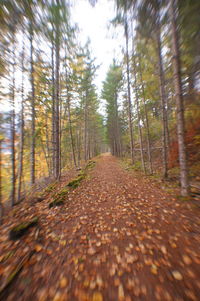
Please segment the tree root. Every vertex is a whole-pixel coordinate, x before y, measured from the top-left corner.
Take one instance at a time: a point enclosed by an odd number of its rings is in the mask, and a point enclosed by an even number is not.
[[[30,259],[35,252],[35,250],[32,250],[22,258],[22,260],[16,265],[7,278],[4,284],[1,286],[0,291],[0,300],[3,300],[3,295],[4,295],[6,290],[16,278],[17,276],[23,268],[24,266]]]
[[[26,222],[23,222],[14,227],[10,230],[9,237],[11,240],[15,240],[18,239],[26,233],[28,229],[38,224],[38,217],[36,217],[31,220]]]

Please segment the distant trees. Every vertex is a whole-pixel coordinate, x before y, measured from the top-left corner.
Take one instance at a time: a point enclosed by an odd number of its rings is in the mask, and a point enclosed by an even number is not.
[[[120,156],[122,155],[122,150],[121,131],[120,120],[119,116],[118,101],[119,95],[121,91],[122,85],[122,71],[121,67],[117,65],[115,61],[113,61],[113,63],[110,67],[107,74],[106,79],[103,84],[102,94],[102,98],[106,100],[107,122],[107,135],[109,143],[111,147],[111,151],[113,155]]]
[[[170,168],[174,164],[180,167],[180,173],[181,195],[186,196],[189,192],[186,136],[184,102],[193,103],[193,108],[199,105],[195,101],[199,99],[198,88],[199,74],[200,67],[196,52],[198,48],[200,25],[198,15],[200,4],[193,1],[173,1],[143,0],[139,1],[123,0],[116,0],[117,12],[115,22],[124,27],[124,59],[122,69],[124,81],[120,103],[123,107],[123,111],[117,111],[121,118],[121,136],[122,144],[121,153],[125,154],[128,148],[133,162],[133,150],[135,154],[135,166],[142,164],[144,172],[148,161],[148,169],[150,173],[157,169],[161,148],[162,150],[162,173],[164,178],[168,178],[168,173],[172,174]],[[178,141],[178,156],[173,154],[177,152],[176,141]],[[107,130],[110,116],[108,111],[107,120]],[[127,104],[122,100],[125,96],[128,100]],[[174,130],[177,125],[177,139]],[[182,45],[179,44],[179,34],[181,38]],[[194,38],[194,44],[191,40],[191,33]],[[134,139],[134,148],[127,146],[132,145]],[[134,133],[132,138],[130,130]],[[131,33],[132,23],[134,27]],[[132,41],[132,49],[129,48]],[[112,140],[115,135],[111,134]],[[176,156],[177,162],[173,161]],[[138,155],[140,151],[140,161]]]
[[[0,13],[3,17],[0,32],[0,42],[10,47],[1,47],[1,82],[5,88],[1,89],[2,98],[10,114],[9,125],[7,120],[2,120],[2,125],[5,129],[5,148],[2,152],[2,199],[10,197],[12,206],[23,198],[23,194],[42,177],[47,176],[53,179],[59,179],[64,168],[69,168],[73,161],[75,168],[79,167],[82,162],[98,154],[105,145],[103,118],[98,112],[99,102],[94,81],[96,69],[94,60],[91,56],[89,43],[83,49],[77,42],[77,30],[71,26],[68,2],[63,0],[52,0],[45,4],[41,1],[20,1],[16,4],[12,1],[3,2],[0,7]],[[11,28],[11,19],[15,22]],[[16,18],[10,18],[15,14]],[[7,178],[11,177],[11,183]],[[21,71],[21,80],[19,75]]]

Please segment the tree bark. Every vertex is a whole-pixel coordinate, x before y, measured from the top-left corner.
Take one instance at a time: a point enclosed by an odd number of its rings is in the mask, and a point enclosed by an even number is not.
[[[23,41],[22,55],[21,62],[22,75],[21,92],[21,115],[20,134],[20,144],[19,155],[19,159],[18,178],[18,185],[17,198],[18,202],[20,201],[21,193],[21,189],[23,170],[23,163],[24,145],[24,61],[25,49],[24,38]]]
[[[59,179],[60,177],[60,30],[59,25],[60,24],[56,23],[56,41],[55,50],[56,56],[55,69],[55,144],[56,142],[55,149],[55,170],[56,178]],[[59,6],[59,1],[57,0],[57,6]]]
[[[189,196],[189,182],[188,175],[187,158],[186,154],[185,133],[184,107],[181,79],[181,68],[180,59],[179,40],[176,21],[175,10],[177,8],[174,0],[170,0],[169,12],[171,20],[172,44],[173,74],[174,84],[176,99],[177,123],[177,134],[178,138],[179,156],[180,173],[181,195],[184,196]]]
[[[139,59],[139,71],[141,83],[142,89],[143,100],[144,108],[145,119],[146,123],[147,135],[147,147],[148,153],[149,169],[151,175],[153,172],[152,162],[151,147],[150,137],[149,122],[147,110],[146,103],[145,93],[144,89],[144,85],[142,75],[141,63]]]
[[[157,17],[158,21],[157,22],[156,34],[157,48],[158,61],[159,73],[159,79],[160,93],[162,112],[162,140],[163,148],[162,152],[163,160],[163,177],[166,178],[168,177],[168,173],[167,154],[167,117],[166,104],[165,85],[162,56],[161,50],[160,21],[159,12],[158,10]]]
[[[3,138],[2,140],[0,136],[0,206],[2,206],[2,146]],[[1,213],[0,215],[0,224],[1,222]],[[1,212],[1,207],[0,210]]]
[[[134,78],[135,96],[136,104],[137,116],[138,122],[139,138],[141,158],[143,170],[146,175],[145,159],[144,161],[143,141],[142,132],[140,121],[140,111],[138,97],[137,79],[136,70],[136,65],[134,53],[133,54],[133,70]]]
[[[54,63],[54,41],[52,41],[51,51],[51,55],[52,73],[52,107],[52,173],[54,177],[56,177],[55,164],[55,147],[56,143],[55,138],[56,137],[55,132],[55,84]]]
[[[31,72],[30,76],[31,86],[31,159],[31,182],[32,186],[35,182],[35,89],[34,70],[33,51],[34,51],[33,46],[33,26],[31,22],[30,23],[30,56]]]
[[[130,82],[130,77],[129,54],[128,39],[129,41],[128,30],[127,13],[125,9],[125,30],[126,48],[126,66],[127,80],[127,84],[128,102],[128,115],[129,127],[130,141],[130,145],[131,155],[132,165],[134,162],[134,146],[133,133],[132,116],[132,108],[131,99]]]
[[[84,157],[86,162],[88,158],[88,103],[87,105],[88,101],[87,99],[88,95],[87,90],[86,91],[85,99],[84,116]]]
[[[16,190],[16,162],[15,143],[16,138],[15,125],[15,62],[16,64],[15,57],[15,44],[14,40],[15,38],[15,34],[13,31],[13,41],[12,60],[12,76],[11,95],[11,107],[12,105],[11,114],[11,167],[11,174],[12,172],[11,179],[11,206],[14,206],[15,202]]]
[[[70,101],[70,97],[68,89],[68,85],[67,88],[67,102],[68,116],[69,128],[70,134],[71,146],[73,159],[74,163],[74,167],[77,168],[76,158],[75,149],[73,134],[72,128],[71,115]],[[67,77],[66,75],[66,79],[67,81]]]

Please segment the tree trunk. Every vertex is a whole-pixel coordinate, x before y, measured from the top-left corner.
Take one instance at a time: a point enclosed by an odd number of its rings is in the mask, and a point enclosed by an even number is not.
[[[59,24],[56,24],[56,43],[55,47],[56,55],[55,69],[56,67],[55,74],[55,170],[56,178],[59,179],[60,177],[60,33]],[[57,0],[57,6],[59,5],[59,1]]]
[[[146,174],[146,170],[144,157],[143,144],[142,131],[140,121],[140,111],[138,97],[137,79],[136,70],[136,65],[134,53],[133,54],[133,68],[134,78],[135,96],[136,105],[137,115],[138,122],[139,138],[140,147],[141,159],[142,165],[144,173]]]
[[[115,128],[116,142],[117,152],[117,156],[121,157],[121,143],[120,130],[119,119],[118,110],[117,93],[115,93],[115,97],[114,110],[115,118],[114,116]]]
[[[24,38],[23,41],[23,45],[21,62],[22,74],[21,93],[21,115],[20,134],[20,142],[19,157],[19,161],[18,180],[18,185],[17,198],[18,202],[20,201],[21,193],[21,189],[23,170],[23,163],[24,145],[24,61],[25,49]]]
[[[54,177],[56,177],[55,164],[55,148],[56,144],[55,137],[56,137],[55,132],[55,82],[54,65],[54,41],[52,41],[51,54],[52,73],[52,173]]]
[[[181,73],[180,56],[179,43],[177,27],[176,23],[175,10],[176,8],[174,0],[170,0],[169,10],[171,21],[172,39],[173,73],[174,85],[176,97],[177,122],[177,131],[179,151],[180,176],[181,190],[181,196],[185,196],[189,195],[189,188],[188,171],[186,154],[185,133],[184,109],[183,98],[181,79]]]
[[[157,48],[158,61],[159,73],[160,96],[161,100],[162,112],[162,127],[163,125],[162,134],[162,140],[163,148],[162,152],[163,160],[163,177],[166,178],[168,177],[167,150],[167,117],[166,104],[165,85],[162,56],[161,49],[160,22],[159,17],[159,13],[158,11],[157,18],[158,16],[157,30],[156,34]]]
[[[0,226],[2,223],[3,211],[2,196],[2,146],[3,138],[2,140],[0,136]]]
[[[129,53],[128,42],[129,38],[128,33],[128,28],[127,15],[125,11],[125,30],[126,48],[126,66],[127,80],[127,84],[128,102],[128,111],[129,129],[130,137],[130,141],[131,159],[133,164],[134,162],[134,146],[133,133],[132,116],[132,108],[131,99],[130,82],[130,74],[129,57]]]
[[[2,146],[3,138],[2,140],[0,136],[0,206],[2,203]],[[1,213],[0,215],[0,220],[1,218]],[[1,207],[0,209],[1,211]]]
[[[32,23],[30,23],[30,56],[31,72],[30,76],[31,86],[31,184],[33,185],[35,182],[35,89],[34,74],[34,70],[33,51],[34,51],[33,46],[33,32]]]
[[[70,99],[69,91],[68,90],[68,86],[67,88],[67,102],[68,116],[69,128],[70,134],[71,146],[73,158],[74,163],[74,167],[77,168],[76,158],[75,149],[74,141],[73,136],[72,126],[71,117]],[[67,76],[66,79],[67,81]]]
[[[147,135],[147,147],[148,153],[149,169],[151,175],[153,172],[152,163],[151,146],[150,137],[149,122],[147,110],[146,103],[145,93],[144,89],[144,85],[142,76],[142,72],[140,58],[139,61],[139,71],[141,83],[142,89],[143,100],[144,108],[145,119],[146,123]]]
[[[15,62],[16,64],[15,57],[15,43],[14,41],[15,35],[14,31],[13,33],[13,40],[12,61],[12,76],[11,95],[11,104],[12,108],[11,113],[11,167],[12,165],[11,170],[12,175],[11,178],[11,206],[14,206],[15,202],[16,188],[16,162],[15,143],[16,138],[15,125]]]
[[[84,157],[86,162],[88,158],[88,110],[87,105],[88,107],[87,102],[87,92],[86,90],[85,100],[84,115]]]

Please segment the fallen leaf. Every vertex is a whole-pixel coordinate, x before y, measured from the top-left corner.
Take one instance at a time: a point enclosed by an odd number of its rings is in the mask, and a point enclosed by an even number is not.
[[[179,271],[176,270],[172,272],[173,277],[177,280],[182,280],[183,278],[183,277]]]
[[[103,301],[103,297],[101,293],[99,292],[94,292],[93,296],[92,297],[92,301]]]
[[[68,282],[66,277],[62,277],[60,280],[60,288],[65,288],[67,286]]]
[[[190,265],[192,262],[191,258],[187,255],[183,255],[182,257],[185,264]]]
[[[119,301],[123,301],[125,297],[124,295],[124,291],[123,286],[121,283],[118,288],[118,299]]]
[[[42,246],[38,244],[35,246],[35,248],[36,252],[40,252],[42,250]]]

